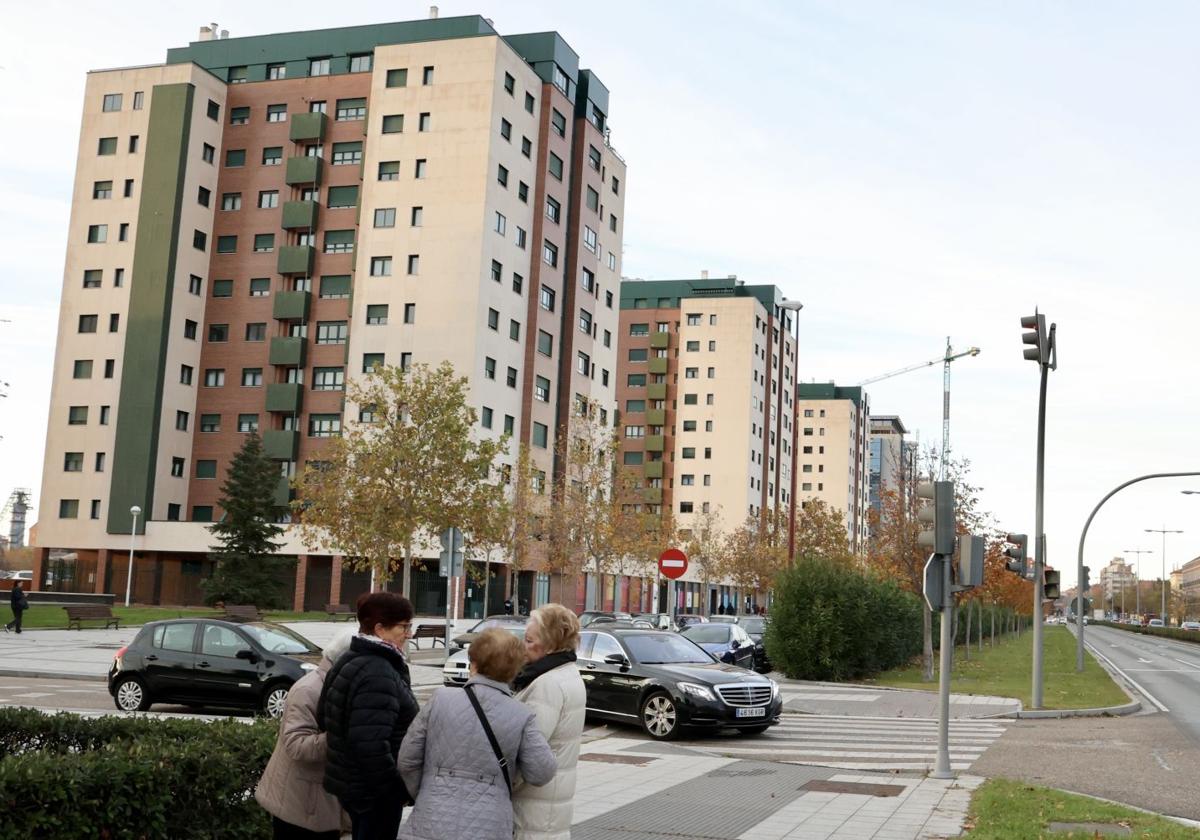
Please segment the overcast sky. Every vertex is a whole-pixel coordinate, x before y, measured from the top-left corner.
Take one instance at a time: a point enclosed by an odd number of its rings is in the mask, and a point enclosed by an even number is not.
[[[483,4],[439,2],[442,16],[477,13],[493,18],[502,34],[557,29],[610,88],[612,140],[629,163],[624,266],[627,277],[658,279],[734,274],[748,283],[773,283],[806,305],[801,315],[801,378],[847,384],[941,355],[948,335],[956,347],[981,346],[982,355],[954,363],[951,434],[954,453],[971,460],[982,503],[1004,528],[1033,534],[1037,367],[1021,358],[1019,318],[1038,306],[1059,324],[1060,368],[1050,377],[1046,509],[1049,560],[1072,582],[1078,535],[1089,510],[1110,487],[1144,472],[1200,470],[1200,460],[1187,447],[1200,402],[1195,391],[1200,128],[1195,100],[1200,9],[1191,3],[1135,3],[607,2],[604,7],[509,1]],[[211,0],[202,7],[128,0],[99,12],[82,3],[43,2],[9,7],[0,34],[0,226],[0,320],[0,381],[8,383],[0,411],[0,497],[19,485],[39,490],[68,211],[85,73],[90,69],[162,62],[168,47],[185,45],[211,19],[237,36],[425,17],[428,4],[292,2],[282,16],[277,5]],[[1087,558],[1094,571],[1125,549],[1144,548],[1143,578],[1159,567],[1161,539],[1144,528],[1184,529],[1167,543],[1168,568],[1200,554],[1200,499],[1179,494],[1200,481],[1149,481],[1109,502],[1092,527]],[[924,444],[941,435],[941,366],[937,365],[869,387],[873,413],[899,415]]]

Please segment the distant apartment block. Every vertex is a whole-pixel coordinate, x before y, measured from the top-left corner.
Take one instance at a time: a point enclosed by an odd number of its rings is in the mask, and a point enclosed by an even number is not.
[[[850,549],[858,554],[865,550],[868,533],[867,511],[869,506],[869,397],[861,387],[841,387],[831,383],[800,383],[797,388],[796,423],[799,430],[799,450],[797,457],[799,489],[797,495],[802,508],[809,500],[819,499],[844,515]]]
[[[882,501],[884,493],[894,493],[901,499],[905,481],[911,474],[906,471],[905,442],[906,428],[899,417],[892,415],[872,415],[869,419],[870,436],[869,443],[869,507],[878,516],[882,516]]]

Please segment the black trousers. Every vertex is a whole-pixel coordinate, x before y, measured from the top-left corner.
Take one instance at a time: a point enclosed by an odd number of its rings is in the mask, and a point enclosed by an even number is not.
[[[357,813],[351,810],[352,840],[395,840],[400,826],[403,805],[397,796],[378,800],[368,811]]]
[[[341,832],[337,830],[322,832],[315,832],[287,822],[276,817],[272,817],[273,835],[273,840],[339,840]]]
[[[14,617],[12,621],[5,625],[8,628],[15,629],[15,632],[20,633],[22,632],[22,619],[24,610],[18,610],[13,610],[13,615]]]

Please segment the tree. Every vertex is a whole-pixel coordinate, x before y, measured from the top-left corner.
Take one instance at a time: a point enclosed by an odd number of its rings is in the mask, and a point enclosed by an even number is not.
[[[276,522],[283,509],[274,499],[280,476],[279,466],[265,456],[259,436],[253,432],[248,435],[231,463],[221,490],[220,506],[225,511],[220,520],[209,528],[219,543],[212,547],[212,558],[217,561],[214,575],[203,583],[207,604],[218,602],[248,604],[271,608],[288,607],[283,601],[281,572],[293,566],[295,560],[277,555],[282,544],[275,541],[284,531]]]
[[[854,556],[850,549],[843,513],[819,499],[813,499],[805,502],[795,516],[795,557],[807,559],[820,558],[846,563],[853,562]]]
[[[376,366],[367,377],[349,382],[347,404],[361,408],[366,421],[349,424],[341,436],[329,439],[318,463],[310,462],[295,483],[298,497],[292,505],[301,518],[301,534],[306,544],[346,554],[354,568],[370,568],[380,582],[390,579],[399,558],[404,558],[402,591],[408,594],[414,544],[430,546],[438,533],[450,525],[482,533],[489,528],[487,509],[504,504],[503,473],[497,462],[507,449],[508,435],[495,439],[477,437],[477,412],[466,403],[467,379],[456,376],[452,365],[446,361],[436,368],[418,364],[407,370],[394,366]]]
[[[708,593],[710,581],[714,579],[721,580],[722,572],[727,566],[731,546],[724,533],[719,508],[693,514],[689,536],[684,550],[688,556],[689,565],[695,569],[703,584],[704,599],[703,612],[708,615],[710,605]]]
[[[723,576],[729,578],[740,590],[758,592],[770,587],[776,575],[788,565],[787,543],[788,539],[788,511],[782,508],[764,510],[759,514],[748,514],[739,527],[727,534],[725,543]]]

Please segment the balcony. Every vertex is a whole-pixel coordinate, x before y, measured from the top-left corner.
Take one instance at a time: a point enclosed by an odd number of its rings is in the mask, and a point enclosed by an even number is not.
[[[650,374],[666,374],[668,371],[668,358],[652,358],[648,360],[648,370]]]
[[[647,399],[652,400],[665,400],[667,397],[667,387],[666,383],[652,383],[647,386]]]
[[[267,385],[266,398],[266,411],[271,412],[277,412],[296,415],[300,410],[302,403],[303,386],[297,383],[277,383]]]
[[[290,119],[289,138],[292,142],[310,141],[319,143],[324,140],[328,120],[326,114],[320,113],[307,112],[292,115]]]
[[[644,463],[644,477],[648,479],[661,479],[663,476],[663,461],[649,461]]]
[[[313,156],[298,156],[288,158],[286,165],[285,182],[289,185],[304,185],[311,184],[315,186],[320,185],[323,168],[323,159]]]
[[[273,337],[270,342],[269,355],[269,363],[273,365],[292,366],[303,366],[305,358],[305,339],[297,337]]]
[[[278,273],[285,275],[293,274],[304,275],[311,275],[315,249],[310,245],[290,245],[280,247],[278,251],[277,266]]]
[[[266,430],[263,435],[263,447],[265,455],[270,459],[291,461],[296,459],[298,448],[299,432],[292,430]]]
[[[654,349],[664,349],[668,347],[670,335],[668,332],[656,332],[651,334],[650,339],[650,347]]]
[[[273,499],[276,505],[280,507],[287,507],[290,505],[291,493],[290,479],[286,476],[281,476],[275,489]]]
[[[647,426],[661,426],[665,425],[665,409],[647,409],[645,422]]]
[[[273,304],[273,318],[280,320],[307,320],[309,311],[311,294],[306,291],[281,291],[275,293]]]
[[[644,449],[648,452],[662,452],[664,448],[664,435],[647,435],[644,439]]]
[[[303,230],[310,230],[316,227],[317,221],[317,205],[316,201],[288,201],[283,204],[282,219],[282,228],[286,230],[298,229]]]
[[[650,487],[648,488],[642,488],[640,492],[645,502],[652,504],[662,504],[663,490],[661,487]]]

